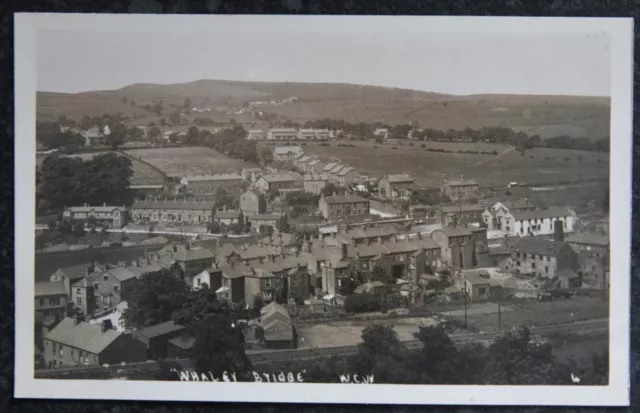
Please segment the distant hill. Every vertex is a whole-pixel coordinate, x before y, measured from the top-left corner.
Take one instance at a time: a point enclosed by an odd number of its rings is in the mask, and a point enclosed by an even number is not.
[[[187,97],[196,105],[211,107],[215,111],[210,114],[218,120],[232,117],[223,113],[248,101],[279,100],[297,96],[297,101],[278,106],[268,106],[260,109],[300,123],[307,120],[327,118],[342,119],[352,122],[416,123],[423,127],[446,129],[478,128],[484,126],[506,126],[547,137],[563,134],[596,138],[609,135],[610,102],[608,98],[596,97],[522,95],[478,95],[460,96],[405,89],[365,85],[330,83],[250,82],[215,80],[200,80],[192,82],[166,85],[140,83],[109,91],[96,91],[73,94],[37,92],[37,117],[42,120],[55,120],[61,115],[77,119],[85,115],[95,116],[104,113],[122,113],[129,116],[146,114],[140,106],[162,100],[167,116],[183,103]]]

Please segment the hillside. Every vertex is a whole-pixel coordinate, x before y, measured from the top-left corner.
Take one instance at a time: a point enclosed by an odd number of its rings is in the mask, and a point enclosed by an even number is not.
[[[486,95],[454,96],[414,90],[363,85],[324,83],[290,83],[248,82],[213,80],[199,80],[193,82],[169,85],[147,84],[133,84],[117,90],[85,92],[73,94],[37,92],[37,117],[43,120],[52,120],[63,114],[76,120],[85,115],[120,112],[128,116],[146,114],[140,106],[162,100],[167,115],[182,104],[187,96],[194,104],[213,108],[210,116],[218,121],[234,117],[223,113],[241,106],[245,101],[280,100],[295,96],[299,100],[279,106],[267,106],[260,109],[297,122],[323,118],[344,119],[351,122],[371,122],[378,121],[391,124],[417,122],[420,126],[441,129],[492,126],[503,126],[538,134],[545,137],[567,134],[576,137],[582,136],[598,138],[609,134],[609,99],[598,97],[504,95]],[[242,121],[247,122],[245,114]]]

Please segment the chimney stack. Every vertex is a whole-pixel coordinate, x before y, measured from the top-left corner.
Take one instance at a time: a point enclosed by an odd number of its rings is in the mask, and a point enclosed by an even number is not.
[[[555,220],[554,223],[554,241],[560,241],[560,242],[564,241],[563,222],[564,221],[559,220]]]

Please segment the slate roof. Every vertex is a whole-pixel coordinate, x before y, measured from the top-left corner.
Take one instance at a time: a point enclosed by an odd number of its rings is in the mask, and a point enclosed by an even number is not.
[[[416,252],[419,248],[415,245],[410,242],[404,241],[398,241],[396,242],[384,242],[383,246],[389,254],[397,254]]]
[[[39,282],[35,283],[35,297],[47,296],[58,295],[66,295],[68,292],[63,282],[59,281],[60,282]]]
[[[229,210],[225,211],[216,211],[214,217],[216,219],[237,219],[240,217],[241,211],[235,210]]]
[[[357,195],[343,195],[339,196],[330,196],[324,198],[326,203],[329,204],[352,203],[358,203],[369,202],[369,201]]]
[[[66,209],[72,212],[77,213],[87,213],[92,211],[96,212],[105,213],[110,213],[117,209],[121,211],[127,209],[123,206],[105,206],[107,205],[99,206],[90,206],[86,205],[84,206],[77,206],[67,207]]]
[[[94,354],[100,354],[119,337],[122,333],[114,329],[108,329],[102,333],[102,325],[98,324],[92,324],[84,322],[79,322],[76,326],[73,318],[65,318],[53,329],[45,336],[46,339],[82,350]]]
[[[267,220],[278,220],[282,218],[283,217],[279,214],[258,214],[250,216],[247,218],[252,221]]]
[[[177,324],[172,321],[168,321],[163,323],[158,324],[147,327],[136,332],[138,334],[143,336],[147,338],[152,338],[182,330],[186,327]]]
[[[344,176],[348,173],[352,171],[355,171],[353,167],[346,167],[344,168],[338,172],[338,176]]]
[[[518,240],[514,248],[514,251],[522,253],[550,256],[556,256],[565,244],[564,242],[556,241],[533,237],[523,237]]]
[[[284,155],[291,152],[294,153],[298,153],[302,152],[302,151],[301,147],[297,146],[279,146],[281,147],[277,147],[274,149],[274,153],[280,155]]]
[[[515,220],[520,221],[520,220],[539,219],[551,218],[572,216],[573,215],[568,209],[564,208],[554,207],[541,210],[527,211],[516,211],[511,213]]]
[[[184,350],[188,350],[192,349],[195,343],[196,338],[190,335],[186,335],[188,336],[180,336],[169,340],[168,342],[172,345],[179,348]]]
[[[435,231],[441,231],[448,237],[465,236],[472,235],[473,233],[470,229],[462,227],[458,227],[454,228],[450,227],[444,227],[441,229]]]
[[[609,241],[609,237],[604,236],[592,233],[575,233],[566,238],[566,242],[571,243],[590,245],[594,245],[604,247],[608,247],[610,243]]]
[[[324,172],[328,172],[332,170],[338,163],[334,162],[330,162],[332,163],[328,163],[323,169]]]
[[[180,210],[188,210],[211,211],[215,205],[215,201],[199,200],[200,201],[188,200],[186,198],[183,200],[135,200],[131,208],[134,209],[139,209]]]
[[[463,205],[450,205],[442,206],[441,210],[445,213],[469,212],[472,211],[485,211],[485,207],[479,204],[467,204]]]
[[[205,248],[197,246],[193,246],[190,248],[182,244],[171,244],[173,245],[168,245],[161,249],[159,253],[160,255],[169,256],[173,253],[173,258],[177,261],[186,261],[203,259],[212,258],[214,257],[213,253],[209,250]],[[176,247],[176,251],[174,251],[174,246]]]
[[[242,179],[241,175],[234,173],[228,174],[214,174],[187,176],[183,178],[189,182],[215,181],[219,181],[240,180]]]
[[[414,181],[412,177],[410,175],[406,174],[391,174],[387,176],[387,178],[388,182],[393,183],[413,182]]]
[[[341,170],[341,169],[345,166],[339,163],[336,163],[333,168],[328,172],[331,174],[335,174]]]
[[[87,268],[91,267],[92,263],[85,263],[87,264],[82,264],[74,266],[61,268],[57,271],[61,271],[64,275],[70,279],[72,283],[77,280],[84,278],[87,274]]]
[[[241,264],[234,264],[233,266],[229,265],[225,265],[221,266],[223,277],[231,279],[239,278],[243,277],[250,272],[250,268],[248,266]]]
[[[448,186],[456,187],[457,186],[478,186],[478,183],[474,180],[454,180],[447,182]]]
[[[271,174],[263,175],[262,178],[268,182],[270,183],[285,182],[289,182],[299,180],[301,180],[301,177],[288,173],[284,173],[280,174]]]

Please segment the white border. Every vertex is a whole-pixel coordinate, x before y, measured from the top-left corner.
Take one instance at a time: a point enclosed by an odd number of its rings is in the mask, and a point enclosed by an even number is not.
[[[16,333],[15,398],[218,401],[411,404],[625,406],[629,404],[629,325],[632,121],[633,19],[607,18],[446,17],[258,16],[114,15],[41,14],[15,14],[15,199]],[[294,35],[297,30],[329,32],[405,31],[421,36],[437,33],[501,33],[508,34],[565,33],[607,33],[611,42],[611,178],[611,259],[610,342],[610,385],[603,387],[569,386],[457,386],[390,385],[290,384],[144,382],[114,380],[101,382],[34,379],[33,352],[33,308],[34,240],[34,220],[36,69],[36,36],[39,29],[88,30],[163,30],[167,31],[220,30],[237,30],[272,31],[275,26],[281,31],[284,27]]]

